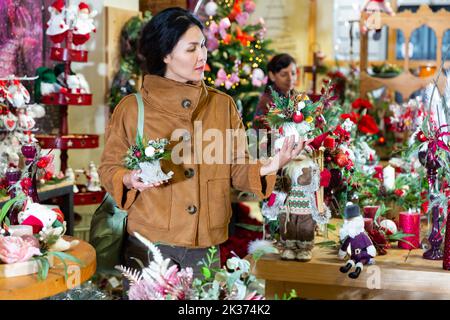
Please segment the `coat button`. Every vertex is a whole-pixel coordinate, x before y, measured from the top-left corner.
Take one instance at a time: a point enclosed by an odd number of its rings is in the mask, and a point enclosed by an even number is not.
[[[195,173],[194,169],[190,168],[189,167],[186,171],[185,169],[184,175],[185,173],[185,177],[190,178],[192,178],[195,174]]]
[[[184,99],[182,102],[182,107],[186,109],[191,107],[191,101],[188,99]]]
[[[197,211],[197,207],[193,205],[191,205],[186,208],[188,209],[186,209],[189,214],[195,214]]]

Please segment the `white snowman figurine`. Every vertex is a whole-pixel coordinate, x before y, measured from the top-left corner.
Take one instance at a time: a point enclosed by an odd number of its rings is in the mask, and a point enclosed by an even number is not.
[[[72,168],[70,167],[68,167],[65,172],[66,180],[73,183],[73,192],[78,194],[79,190],[75,182],[75,174]]]
[[[86,175],[88,179],[87,189],[88,191],[97,192],[102,190],[100,185],[100,181],[98,172],[96,167],[93,161],[91,161],[89,165],[89,169]]]

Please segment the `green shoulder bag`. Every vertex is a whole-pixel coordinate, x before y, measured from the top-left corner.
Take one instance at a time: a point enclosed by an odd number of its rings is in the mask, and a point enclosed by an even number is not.
[[[127,212],[119,208],[115,202],[114,198],[108,193],[107,193],[99,207],[96,209],[91,222],[89,243],[96,249],[97,267],[97,271],[108,273],[116,273],[114,267],[122,263],[122,250],[123,244],[126,234]],[[139,137],[143,137],[144,115],[144,105],[140,93],[135,94],[138,104],[138,128],[136,136],[136,143]]]

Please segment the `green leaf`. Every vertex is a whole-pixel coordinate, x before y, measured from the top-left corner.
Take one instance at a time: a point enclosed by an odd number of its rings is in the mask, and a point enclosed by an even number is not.
[[[236,223],[235,226],[248,230],[258,232],[262,232],[263,230],[263,226],[253,225],[242,223]]]
[[[7,201],[3,206],[0,213],[0,224],[2,223],[9,211],[12,206],[25,200],[25,197],[22,193],[21,195]]]
[[[337,246],[337,242],[335,241],[331,241],[332,240],[328,241],[325,241],[317,243],[315,244],[321,247],[335,247]]]
[[[62,252],[50,251],[49,253],[48,251],[48,255],[52,255],[56,257],[63,263],[64,269],[64,277],[66,282],[67,282],[68,276],[67,270],[68,268],[66,261],[67,260],[73,261],[74,262],[81,266],[84,266],[84,264],[77,258],[69,254]],[[49,262],[46,259],[47,263]]]
[[[201,270],[202,273],[205,278],[206,279],[210,279],[211,277],[211,270],[210,272],[209,268],[205,267],[202,267]]]
[[[333,224],[327,224],[327,227],[329,230],[336,231],[336,226]]]

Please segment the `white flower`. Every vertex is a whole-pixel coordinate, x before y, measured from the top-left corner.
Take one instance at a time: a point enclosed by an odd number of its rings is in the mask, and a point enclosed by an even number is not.
[[[154,156],[155,152],[155,148],[151,146],[148,146],[145,150],[145,154],[147,157],[151,157]]]
[[[306,105],[304,101],[300,101],[297,106],[298,111],[300,111],[304,108],[305,108]]]
[[[349,119],[346,119],[343,123],[342,125],[343,129],[349,132],[350,132],[355,124]]]

